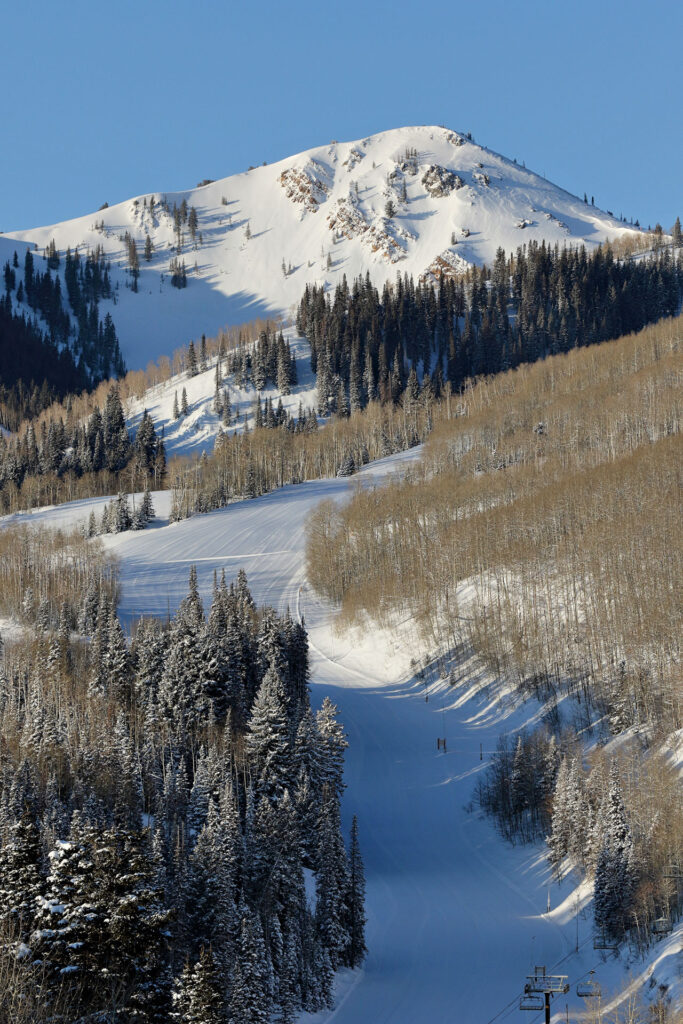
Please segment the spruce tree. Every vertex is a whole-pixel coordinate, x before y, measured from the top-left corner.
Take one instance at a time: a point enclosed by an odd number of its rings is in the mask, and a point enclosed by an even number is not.
[[[364,959],[368,949],[365,944],[365,877],[358,839],[358,825],[357,818],[354,814],[351,829],[349,863],[349,881],[346,899],[346,912],[349,941],[347,953],[348,966],[352,968],[360,966]]]
[[[26,808],[19,819],[10,826],[6,842],[0,850],[0,929],[3,935],[14,936],[18,940],[27,941],[33,925],[44,886],[41,871],[42,850],[39,832],[31,809]]]
[[[270,1002],[268,990],[268,965],[261,926],[257,915],[244,906],[241,915],[241,933],[240,944],[235,963],[229,1009],[229,1018],[232,1024],[268,1024],[270,1009]]]
[[[176,1009],[173,1016],[184,1024],[224,1024],[225,1020],[224,984],[221,980],[220,975],[213,953],[210,949],[203,948],[196,963],[191,967],[187,964],[182,975],[177,996]]]
[[[621,938],[628,923],[635,884],[635,876],[633,860],[633,842],[620,793],[620,785],[617,767],[613,763],[610,773],[609,789],[598,818],[598,824],[602,838],[596,866],[594,889],[594,915],[597,928],[616,939]]]
[[[247,750],[255,792],[258,798],[262,795],[274,802],[281,797],[285,789],[291,786],[293,768],[286,694],[281,677],[275,665],[271,664],[264,677],[253,705],[247,736]]]
[[[197,360],[195,349],[193,341],[190,341],[188,351],[188,363],[187,374],[190,378],[198,374],[199,370]]]

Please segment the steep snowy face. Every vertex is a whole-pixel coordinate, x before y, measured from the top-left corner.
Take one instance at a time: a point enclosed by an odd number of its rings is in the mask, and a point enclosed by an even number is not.
[[[509,252],[532,240],[562,245],[595,245],[629,229],[620,221],[457,132],[434,126],[400,128],[350,143],[334,143],[183,192],[141,196],[71,221],[3,237],[3,253],[20,240],[44,249],[54,238],[58,250],[102,247],[112,265],[113,299],[101,302],[101,314],[112,313],[127,365],[134,369],[203,333],[214,334],[221,327],[261,316],[290,317],[308,282],[334,289],[345,274],[348,280],[367,272],[379,287],[399,273],[429,280],[462,272],[468,265],[492,262],[498,246]],[[133,290],[132,242],[140,259],[137,291]]]

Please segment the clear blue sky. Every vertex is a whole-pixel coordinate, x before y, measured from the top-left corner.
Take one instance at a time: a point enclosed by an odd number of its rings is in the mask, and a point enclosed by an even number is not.
[[[0,157],[0,229],[8,231],[59,221],[141,193],[191,187],[204,177],[219,178],[335,139],[350,140],[400,125],[433,123],[472,133],[477,141],[521,162],[575,193],[594,195],[598,204],[616,213],[669,227],[683,210],[683,4],[678,0],[586,0],[530,2],[510,0],[454,0],[324,3],[151,0],[23,1],[4,5],[0,17],[4,95]]]

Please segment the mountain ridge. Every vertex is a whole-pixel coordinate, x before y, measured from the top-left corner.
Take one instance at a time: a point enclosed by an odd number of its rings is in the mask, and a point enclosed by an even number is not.
[[[590,247],[635,229],[461,133],[440,127],[408,126],[345,143],[337,141],[188,190],[141,195],[72,220],[0,237],[0,261],[8,259],[20,242],[43,250],[54,240],[58,250],[102,248],[110,261],[114,297],[101,303],[102,313],[111,312],[128,366],[134,369],[203,333],[215,334],[221,327],[257,317],[288,318],[308,283],[332,290],[343,279],[369,273],[378,288],[401,272],[429,280],[460,273],[469,266],[491,263],[499,246],[509,253],[529,241]],[[132,290],[130,239],[135,241],[139,262],[137,293]],[[170,275],[184,262],[188,287],[173,288]],[[192,232],[186,214],[195,208],[197,223]],[[178,233],[177,214],[185,203],[185,218]],[[147,235],[152,246],[150,261],[143,256]]]

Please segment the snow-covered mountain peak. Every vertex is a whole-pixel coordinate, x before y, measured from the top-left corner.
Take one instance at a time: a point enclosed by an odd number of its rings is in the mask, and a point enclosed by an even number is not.
[[[398,128],[352,142],[333,142],[283,160],[184,191],[142,195],[76,219],[0,238],[0,258],[4,262],[22,240],[43,249],[54,239],[58,250],[103,248],[112,265],[113,299],[101,302],[101,313],[111,312],[128,366],[134,369],[203,333],[214,334],[223,326],[260,317],[290,317],[308,283],[332,289],[341,281],[368,272],[379,287],[400,272],[427,279],[460,273],[470,265],[491,262],[499,246],[509,252],[534,239],[561,245],[594,245],[629,229],[624,223],[456,131],[434,126]],[[131,289],[130,240],[134,239],[141,262],[137,293]],[[172,287],[173,270],[184,263],[187,287]]]

